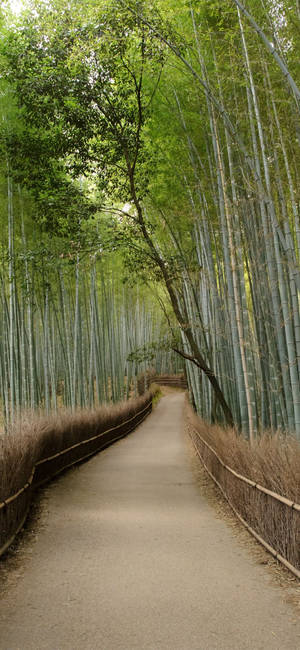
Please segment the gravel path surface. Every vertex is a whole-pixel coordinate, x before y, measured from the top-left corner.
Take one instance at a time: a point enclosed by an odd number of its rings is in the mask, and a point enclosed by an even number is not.
[[[132,434],[49,486],[43,500],[41,520],[36,524],[35,537],[26,542],[23,562],[12,573],[0,604],[0,650],[241,650],[300,650],[300,623],[295,608],[284,600],[283,590],[273,584],[268,573],[235,538],[232,529],[215,512],[201,491],[191,467],[191,455],[183,431],[183,393],[176,392],[163,398],[151,416]]]

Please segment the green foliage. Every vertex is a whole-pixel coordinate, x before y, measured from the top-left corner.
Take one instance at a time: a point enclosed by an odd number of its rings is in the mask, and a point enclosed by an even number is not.
[[[154,361],[158,358],[158,352],[168,352],[174,347],[178,344],[179,338],[179,334],[177,339],[166,336],[163,337],[158,340],[150,342],[134,350],[128,355],[127,360],[132,363],[141,363],[146,362],[147,366],[152,366]]]
[[[139,155],[138,175],[140,191],[146,186],[149,169],[145,166],[140,143],[143,137],[142,130],[150,108],[153,94],[164,59],[163,48],[148,30],[124,10],[113,3],[103,8],[87,4],[85,20],[76,10],[78,3],[73,2],[68,9],[61,10],[61,5],[53,2],[50,6],[50,18],[42,9],[38,16],[28,15],[23,26],[8,38],[2,47],[2,53],[6,61],[6,77],[15,87],[26,117],[26,122],[39,131],[41,126],[56,155],[68,156],[68,170],[75,175],[91,172],[97,174],[99,186],[110,196],[117,188],[119,199],[127,200],[129,195],[126,165],[136,166]]]
[[[230,404],[236,424],[246,431],[264,426],[300,428],[300,409],[297,396],[300,387],[299,252],[299,120],[296,104],[280,67],[248,20],[238,15],[235,2],[219,0],[139,0],[71,0],[67,4],[59,0],[30,1],[27,13],[4,29],[1,41],[1,113],[2,197],[11,183],[21,185],[27,244],[24,248],[19,219],[22,212],[14,191],[6,228],[6,199],[1,203],[5,236],[12,235],[12,208],[16,216],[13,248],[3,257],[6,270],[19,274],[26,261],[36,273],[40,263],[44,276],[38,280],[38,294],[44,301],[48,286],[57,291],[57,271],[65,273],[78,299],[78,269],[87,274],[92,263],[113,266],[115,277],[132,287],[142,284],[151,304],[157,299],[171,335],[132,340],[129,359],[132,367],[161,358],[173,344],[196,363],[187,365],[194,398],[204,417],[219,418],[222,397]],[[256,21],[284,59],[298,85],[299,7],[283,0],[279,7],[271,0],[253,0],[246,4]],[[117,303],[122,302],[122,291],[119,287]],[[6,284],[4,298],[12,297]],[[33,243],[38,234],[40,245]]]

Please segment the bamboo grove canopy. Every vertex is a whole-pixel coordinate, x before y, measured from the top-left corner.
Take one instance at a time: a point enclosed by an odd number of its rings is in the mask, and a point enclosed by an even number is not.
[[[3,257],[2,298],[5,315],[2,320],[2,389],[8,409],[20,383],[34,381],[22,379],[22,364],[33,356],[29,305],[33,290],[31,272],[39,245],[28,247],[33,230],[47,240],[58,271],[54,289],[63,302],[64,291],[57,263],[59,244],[73,253],[74,322],[68,336],[63,315],[58,325],[68,368],[78,354],[66,342],[75,330],[74,347],[79,339],[78,295],[89,296],[90,324],[87,336],[90,360],[94,358],[96,345],[107,347],[99,337],[101,327],[94,314],[107,308],[94,304],[95,278],[93,255],[103,255],[104,263],[116,265],[115,281],[141,285],[147,293],[147,307],[165,322],[138,339],[141,347],[167,333],[168,345],[185,361],[190,389],[198,411],[205,419],[226,421],[253,437],[256,431],[268,428],[300,433],[299,191],[300,99],[299,42],[300,7],[298,1],[277,0],[158,0],[154,1],[50,0],[39,2],[29,0],[18,18],[3,10],[1,45],[1,90],[2,206],[3,250],[9,239],[9,256]],[[37,292],[44,286],[42,325],[45,351],[38,364],[49,374],[58,330],[48,307],[48,269],[34,271]],[[91,276],[89,293],[78,281],[79,260],[88,252]],[[130,309],[130,321],[123,326],[127,337],[137,326]],[[14,352],[14,339],[19,338],[20,354]],[[23,269],[23,285],[17,274],[17,266]],[[70,379],[69,400],[75,399]],[[162,355],[162,346],[155,346],[157,356]],[[88,370],[90,387],[94,370]]]

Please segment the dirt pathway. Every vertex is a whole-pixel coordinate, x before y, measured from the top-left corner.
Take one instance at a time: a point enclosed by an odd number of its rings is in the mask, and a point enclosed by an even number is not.
[[[153,414],[132,434],[49,486],[34,539],[25,548],[23,564],[12,575],[0,605],[0,650],[244,650],[297,650],[300,646],[300,622],[296,620],[296,609],[284,602],[282,590],[271,583],[266,568],[257,565],[247,550],[240,545],[226,522],[216,517],[213,509],[202,494],[191,468],[191,460],[183,431],[183,394],[177,392],[163,398]]]

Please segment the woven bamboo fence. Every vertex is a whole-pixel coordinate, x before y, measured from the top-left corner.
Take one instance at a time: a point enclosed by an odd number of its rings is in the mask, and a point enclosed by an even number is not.
[[[269,490],[238,473],[224,463],[214,450],[201,436],[197,431],[191,429],[190,434],[197,453],[206,470],[217,485],[238,517],[246,527],[266,549],[300,579],[300,505],[284,497]]]
[[[34,490],[68,468],[92,456],[114,442],[124,437],[136,428],[148,415],[152,409],[152,394],[147,394],[142,408],[131,417],[116,424],[112,422],[114,426],[89,437],[46,458],[41,459],[35,464],[25,485],[14,494],[8,497],[0,503],[0,557],[12,543],[25,522],[31,502]]]

